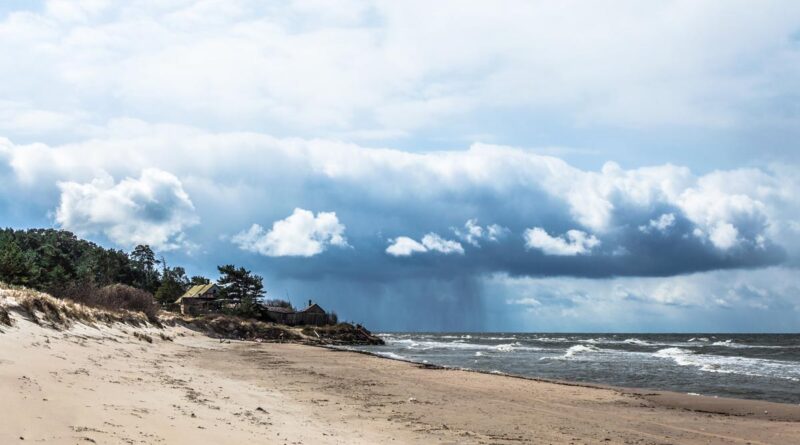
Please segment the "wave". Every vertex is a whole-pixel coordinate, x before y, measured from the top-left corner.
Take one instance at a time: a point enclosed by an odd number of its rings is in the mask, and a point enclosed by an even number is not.
[[[630,344],[645,346],[650,346],[653,344],[652,343],[642,340],[635,338],[628,338],[623,341],[623,343]]]
[[[800,381],[800,370],[795,363],[774,360],[740,357],[731,357],[697,353],[683,348],[672,347],[659,350],[652,355],[656,357],[670,359],[680,366],[690,366],[695,367],[704,372],[734,374],[758,377],[768,377],[785,379],[793,381]]]
[[[536,337],[531,339],[533,341],[539,342],[554,343],[561,343],[574,341],[564,337],[553,337],[555,338],[547,337]]]
[[[750,348],[773,349],[787,349],[796,348],[796,346],[767,345],[751,345],[738,343],[730,339],[722,341],[719,341],[711,343],[711,346],[717,346],[733,348]]]
[[[737,343],[730,339],[722,341],[717,341],[710,344],[713,346],[722,346],[734,348],[745,348],[750,347],[749,345],[745,345]]]
[[[688,342],[706,342],[710,341],[709,338],[705,337],[693,337],[689,339]]]
[[[559,356],[550,356],[542,357],[538,360],[546,361],[547,360],[570,360],[590,353],[603,352],[603,350],[591,345],[575,345],[568,348],[563,355]]]
[[[398,346],[403,345],[406,349],[422,351],[436,349],[459,350],[480,350],[501,352],[524,351],[540,351],[544,349],[533,346],[525,346],[518,342],[494,345],[471,343],[467,343],[462,340],[447,342],[424,340],[402,339],[394,339],[388,338],[387,343]]]
[[[377,351],[373,354],[378,355],[387,358],[397,360],[406,361],[410,361],[410,359],[406,357],[399,354],[393,352]]]

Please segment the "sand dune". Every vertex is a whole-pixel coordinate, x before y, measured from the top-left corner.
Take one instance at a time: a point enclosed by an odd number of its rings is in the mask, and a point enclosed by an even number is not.
[[[452,370],[425,369],[412,364],[310,346],[230,341],[224,343],[182,327],[132,327],[124,324],[88,326],[78,323],[63,331],[39,325],[12,311],[13,327],[0,326],[0,392],[3,396],[0,418],[0,443],[97,444],[255,443],[306,444],[447,443],[503,444],[536,443],[572,444],[589,443],[669,444],[673,443],[780,444],[800,443],[800,406],[576,386]]]

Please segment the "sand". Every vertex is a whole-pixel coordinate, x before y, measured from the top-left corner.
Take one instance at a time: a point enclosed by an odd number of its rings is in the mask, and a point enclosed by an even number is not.
[[[125,325],[93,327],[78,324],[64,331],[41,327],[17,316],[15,326],[0,329],[0,443],[98,444],[371,444],[396,443],[453,444],[597,444],[800,444],[800,406],[565,384],[454,370],[426,369],[409,363],[303,345],[219,341],[182,327],[137,329]]]

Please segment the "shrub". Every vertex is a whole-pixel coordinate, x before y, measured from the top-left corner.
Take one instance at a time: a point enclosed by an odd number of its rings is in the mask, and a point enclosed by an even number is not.
[[[11,318],[7,307],[3,305],[0,305],[0,325],[11,326],[12,326],[13,322]]]
[[[134,332],[134,337],[142,341],[146,341],[147,343],[151,343],[153,342],[152,337],[149,336],[149,335],[137,332]]]
[[[263,302],[264,307],[265,306],[274,307],[280,307],[295,310],[295,309],[290,302],[282,299],[268,299]]]
[[[149,292],[126,285],[120,284],[111,285],[100,288],[90,283],[74,283],[65,287],[51,290],[51,294],[58,298],[71,300],[88,306],[114,310],[124,310],[144,313],[150,321],[157,324],[158,320],[157,314],[159,307],[154,298]]]

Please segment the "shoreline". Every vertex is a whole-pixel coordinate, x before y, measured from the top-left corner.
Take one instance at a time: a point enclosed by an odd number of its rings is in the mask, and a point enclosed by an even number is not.
[[[408,364],[423,369],[467,372],[564,386],[613,391],[625,395],[631,395],[642,398],[667,408],[678,408],[701,413],[716,414],[732,416],[747,416],[774,421],[800,422],[800,404],[796,404],[759,399],[738,398],[655,389],[607,385],[599,383],[554,379],[496,371],[492,371],[419,362],[409,359],[392,357],[373,352],[332,345],[306,345],[340,352],[361,354],[380,359],[390,360]]]
[[[734,399],[716,399],[675,393],[640,391],[442,367],[384,358],[364,351],[344,350],[328,346],[215,339],[181,325],[158,327],[117,323],[89,325],[78,322],[61,329],[40,325],[14,311],[14,324],[0,328],[0,388],[8,408],[0,416],[0,444],[36,442],[69,445],[77,443],[175,444],[207,443],[344,444],[364,445],[377,443],[488,444],[552,443],[564,445],[594,443],[629,444],[777,444],[800,443],[800,406]]]

